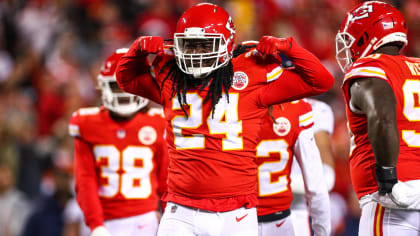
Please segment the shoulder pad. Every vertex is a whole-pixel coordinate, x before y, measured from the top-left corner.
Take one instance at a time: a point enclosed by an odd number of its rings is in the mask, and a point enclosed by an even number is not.
[[[349,69],[345,75],[344,80],[345,81],[351,78],[366,77],[366,78],[370,77],[379,78],[386,80],[387,80],[386,74],[384,70],[380,67],[380,62],[379,64],[376,60],[372,60],[372,57],[365,57],[356,61]],[[374,54],[370,56],[381,55],[379,54]]]
[[[68,126],[68,131],[70,136],[75,137],[81,137],[80,130],[80,125],[83,121],[82,117],[85,117],[91,115],[95,115],[100,113],[101,109],[100,107],[90,107],[88,108],[81,108],[74,112],[73,113]]]
[[[78,110],[78,114],[81,116],[94,115],[98,114],[100,112],[100,108],[98,107],[91,107],[87,108],[81,108]]]

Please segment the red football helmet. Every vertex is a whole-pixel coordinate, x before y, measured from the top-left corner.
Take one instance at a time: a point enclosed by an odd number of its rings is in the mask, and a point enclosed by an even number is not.
[[[376,1],[368,1],[360,4],[350,11],[348,12],[346,17],[342,23],[339,31],[336,37],[336,58],[341,69],[345,72],[352,64],[356,59],[369,55],[380,47],[388,43],[395,42],[400,42],[404,47],[407,43],[407,29],[405,21],[403,17],[399,11],[388,3]]]
[[[98,76],[98,87],[101,89],[103,105],[108,109],[122,116],[129,116],[147,105],[149,101],[148,99],[125,92],[119,88],[115,75],[117,65],[120,58],[129,50],[126,48],[116,50],[111,56],[109,56],[106,60],[104,64],[101,68],[100,72]]]
[[[176,34],[174,34],[175,54],[177,65],[184,73],[190,74],[197,78],[205,77],[213,71],[227,64],[232,57],[233,46],[235,35],[235,28],[231,17],[224,9],[216,5],[207,3],[202,3],[194,6],[186,10],[180,18],[177,24]]]

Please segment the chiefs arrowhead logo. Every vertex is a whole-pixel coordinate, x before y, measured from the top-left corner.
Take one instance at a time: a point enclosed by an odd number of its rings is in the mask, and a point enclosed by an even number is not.
[[[146,145],[150,145],[154,143],[156,141],[157,137],[157,133],[155,129],[151,126],[145,126],[141,128],[138,133],[138,138],[140,142]]]
[[[287,118],[283,117],[280,117],[276,119],[276,123],[273,123],[273,129],[275,133],[279,136],[285,136],[290,132],[291,128],[291,124],[289,120]]]

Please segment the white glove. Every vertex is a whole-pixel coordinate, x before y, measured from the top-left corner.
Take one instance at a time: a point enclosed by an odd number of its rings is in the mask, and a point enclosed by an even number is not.
[[[91,232],[91,236],[112,236],[110,232],[103,226],[99,226],[97,227]]]
[[[373,199],[385,207],[389,208],[398,209],[416,210],[420,210],[420,189],[412,185],[408,182],[404,182],[398,181],[392,188],[392,192],[382,196],[377,192],[372,194]]]
[[[415,188],[408,183],[407,183],[399,181],[393,187],[390,196],[393,202],[394,202],[398,205],[403,207],[407,207],[409,209],[413,209],[420,210],[420,190],[417,188]]]

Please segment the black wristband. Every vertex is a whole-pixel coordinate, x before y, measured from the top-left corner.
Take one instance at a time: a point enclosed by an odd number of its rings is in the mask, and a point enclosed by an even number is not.
[[[398,182],[397,177],[396,167],[384,167],[377,165],[376,166],[376,176],[378,183],[378,188],[380,195],[384,195],[388,193],[392,192],[392,187]]]

